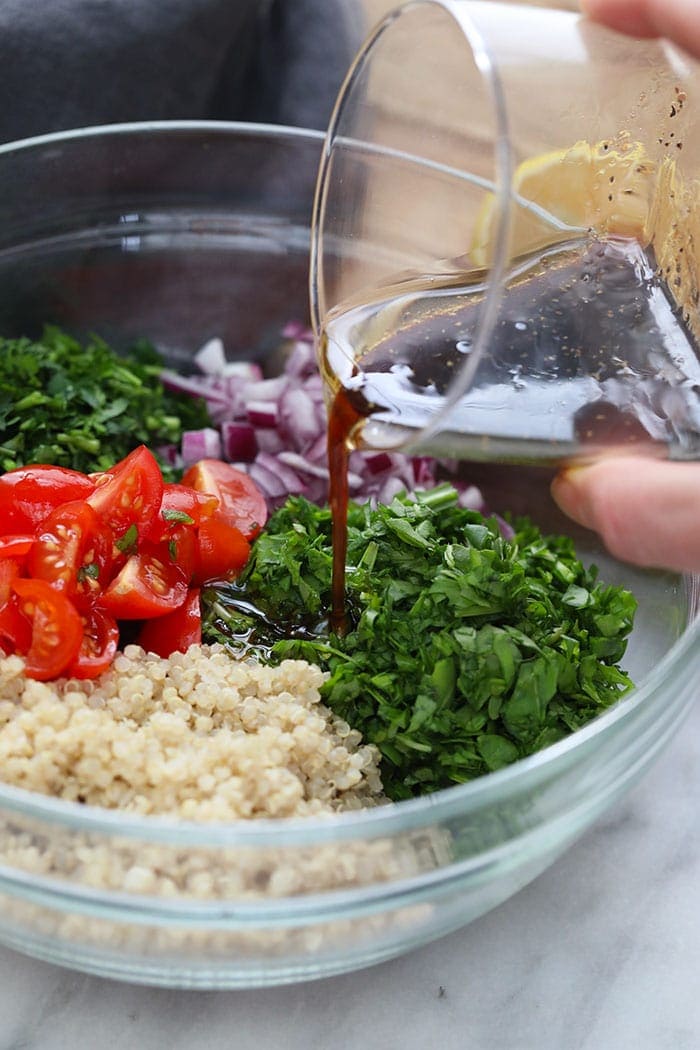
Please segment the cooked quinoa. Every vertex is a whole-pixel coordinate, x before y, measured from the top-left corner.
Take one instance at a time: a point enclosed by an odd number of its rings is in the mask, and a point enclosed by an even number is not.
[[[286,661],[276,669],[232,660],[221,646],[195,647],[164,660],[133,646],[118,657],[110,671],[94,682],[62,681],[44,685],[26,678],[19,657],[0,658],[0,770],[5,781],[34,791],[137,813],[174,815],[201,820],[322,814],[385,802],[378,770],[378,752],[319,702],[324,673],[303,661]],[[281,899],[410,879],[448,864],[452,857],[451,833],[443,828],[417,828],[397,835],[312,843],[247,843],[222,847],[191,845],[72,828],[11,810],[0,812],[0,866],[76,893],[128,893],[154,900],[248,902]],[[276,926],[245,924],[219,928],[207,922],[178,924],[106,917],[0,893],[0,921],[5,939],[45,943],[74,959],[84,953],[106,953],[112,960],[140,959],[192,961],[193,968],[234,956],[266,964],[273,959],[352,950],[409,929],[415,934],[431,922],[432,905],[425,903],[344,919]]]
[[[303,661],[285,661],[276,668],[233,660],[221,646],[192,646],[186,654],[176,653],[164,659],[129,645],[104,675],[94,681],[62,680],[45,684],[25,677],[19,656],[0,658],[0,777],[7,783],[55,797],[141,814],[168,814],[191,820],[300,817],[365,806],[383,801],[377,749],[361,744],[361,736],[321,704],[319,690],[326,676],[316,667]]]

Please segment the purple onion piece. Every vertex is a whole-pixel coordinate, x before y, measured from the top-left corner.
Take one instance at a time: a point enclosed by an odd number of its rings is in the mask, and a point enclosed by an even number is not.
[[[221,426],[221,434],[224,458],[231,462],[237,461],[252,462],[256,457],[258,450],[258,443],[254,426],[249,423],[244,423],[224,421]]]
[[[221,438],[218,430],[211,428],[205,428],[200,430],[188,431],[183,434],[181,452],[184,466],[190,465],[202,459],[209,458],[220,459],[222,455]]]

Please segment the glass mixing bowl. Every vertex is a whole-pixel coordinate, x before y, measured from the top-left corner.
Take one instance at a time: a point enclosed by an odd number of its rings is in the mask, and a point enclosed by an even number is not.
[[[100,975],[169,986],[215,988],[274,984],[328,975],[379,962],[469,922],[520,889],[546,867],[641,775],[676,729],[693,699],[699,660],[696,580],[633,568],[607,557],[591,534],[575,533],[582,558],[599,563],[604,580],[629,586],[640,600],[638,617],[625,662],[639,688],[586,728],[551,748],[477,781],[413,801],[322,819],[198,825],[165,818],[138,818],[0,786],[0,941],[24,952]],[[120,346],[141,335],[154,341],[176,366],[186,367],[194,351],[211,336],[222,336],[231,357],[270,359],[286,320],[307,320],[309,220],[322,137],[312,132],[250,125],[187,123],[120,126],[61,134],[0,147],[0,332],[33,335],[49,320],[80,334],[95,331]],[[494,510],[528,511],[543,527],[567,531],[547,495],[544,471],[474,467],[473,474]]]

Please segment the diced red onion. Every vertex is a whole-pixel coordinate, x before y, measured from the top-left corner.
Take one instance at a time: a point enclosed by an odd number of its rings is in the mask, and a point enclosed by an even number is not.
[[[313,347],[308,342],[297,340],[294,344],[291,352],[288,357],[284,372],[287,376],[300,378],[311,376],[316,370],[316,359]]]
[[[405,490],[405,486],[400,479],[393,477],[388,477],[377,494],[377,498],[378,502],[385,504],[391,503],[392,499],[401,492]]]
[[[164,387],[175,392],[205,399],[208,403],[212,402],[227,405],[228,400],[223,392],[219,392],[215,387],[204,378],[183,376],[165,369],[160,375],[160,379]]]
[[[176,466],[178,463],[180,454],[177,446],[173,444],[166,444],[155,447],[155,451],[158,456],[163,462],[172,466]]]
[[[325,403],[325,393],[323,380],[321,374],[316,370],[315,358],[314,361],[314,371],[308,375],[304,384],[304,388],[309,395],[316,401]]]
[[[431,487],[435,484],[435,477],[436,461],[429,457],[414,457],[412,462],[414,482],[416,487],[423,489]]]
[[[277,475],[284,487],[285,492],[289,494],[299,494],[305,491],[306,485],[295,471],[277,457],[261,451],[256,458],[256,465],[261,468]]]
[[[276,454],[285,450],[286,444],[276,428],[272,427],[257,427],[255,432],[258,449],[272,454]]]
[[[483,512],[485,507],[481,491],[475,486],[463,482],[453,481],[454,486],[459,493],[458,500],[459,505],[464,508]]]
[[[387,452],[381,452],[376,454],[369,454],[364,457],[364,462],[370,475],[375,475],[380,474],[390,469],[393,461]]]
[[[283,374],[264,380],[260,366],[254,362],[227,361],[222,341],[214,339],[205,344],[194,358],[203,375],[184,377],[170,371],[162,374],[164,385],[179,392],[204,398],[212,420],[220,426],[221,440],[211,428],[184,435],[182,454],[187,464],[199,458],[224,456],[249,474],[264,493],[272,509],[291,493],[301,492],[311,501],[324,502],[328,499],[327,420],[324,383],[317,369],[312,332],[297,322],[290,322],[283,331],[284,338],[292,341]],[[398,453],[354,450],[350,455],[348,485],[354,499],[388,503],[398,493],[431,488],[438,480],[438,467],[442,476],[457,472],[457,464],[450,460],[408,456]],[[456,480],[461,506],[484,510],[480,490]]]
[[[261,367],[258,363],[250,361],[227,361],[221,374],[225,380],[232,379],[238,379],[248,382],[257,382],[263,378],[263,372]]]
[[[327,433],[324,425],[313,444],[308,449],[305,454],[308,461],[315,464],[326,466],[327,462]]]
[[[235,461],[252,462],[255,458],[258,451],[258,442],[256,436],[256,431],[252,424],[224,421],[221,425],[221,434],[224,458],[231,462]]]
[[[194,362],[201,371],[207,375],[216,376],[222,375],[226,366],[227,362],[224,349],[224,344],[220,338],[212,338],[205,343],[197,352],[194,357]]]
[[[249,468],[248,472],[250,476],[266,497],[271,499],[280,498],[286,495],[286,488],[278,471],[272,471],[262,465],[256,460]]]
[[[246,411],[249,422],[256,427],[275,427],[277,424],[277,405],[272,401],[248,401],[246,404]]]
[[[251,382],[247,384],[245,392],[248,401],[260,401],[277,402],[284,392],[288,385],[289,381],[285,373],[270,379],[263,379],[256,382]]]
[[[201,459],[208,458],[220,459],[222,455],[221,438],[219,431],[212,428],[204,428],[204,429],[185,432],[182,439],[182,457],[184,465],[187,466]]]
[[[295,452],[287,451],[283,451],[278,456],[279,460],[297,470],[302,474],[308,474],[314,477],[326,479],[327,480],[329,476],[327,466],[319,466],[309,462],[307,458]]]
[[[293,386],[289,383],[280,397],[278,406],[280,431],[283,437],[300,452],[306,451],[314,442],[318,435],[318,425],[316,420],[314,403],[302,386]]]

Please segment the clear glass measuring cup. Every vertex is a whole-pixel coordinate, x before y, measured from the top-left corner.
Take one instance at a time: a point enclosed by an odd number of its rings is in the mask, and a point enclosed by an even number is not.
[[[386,16],[365,41],[341,89],[327,137],[318,181],[312,238],[311,303],[321,362],[332,395],[341,390],[359,420],[351,438],[365,447],[421,450],[473,459],[559,463],[623,448],[645,449],[678,458],[700,457],[700,315],[698,304],[700,233],[700,66],[665,42],[631,41],[570,12],[470,0],[412,0]]]

